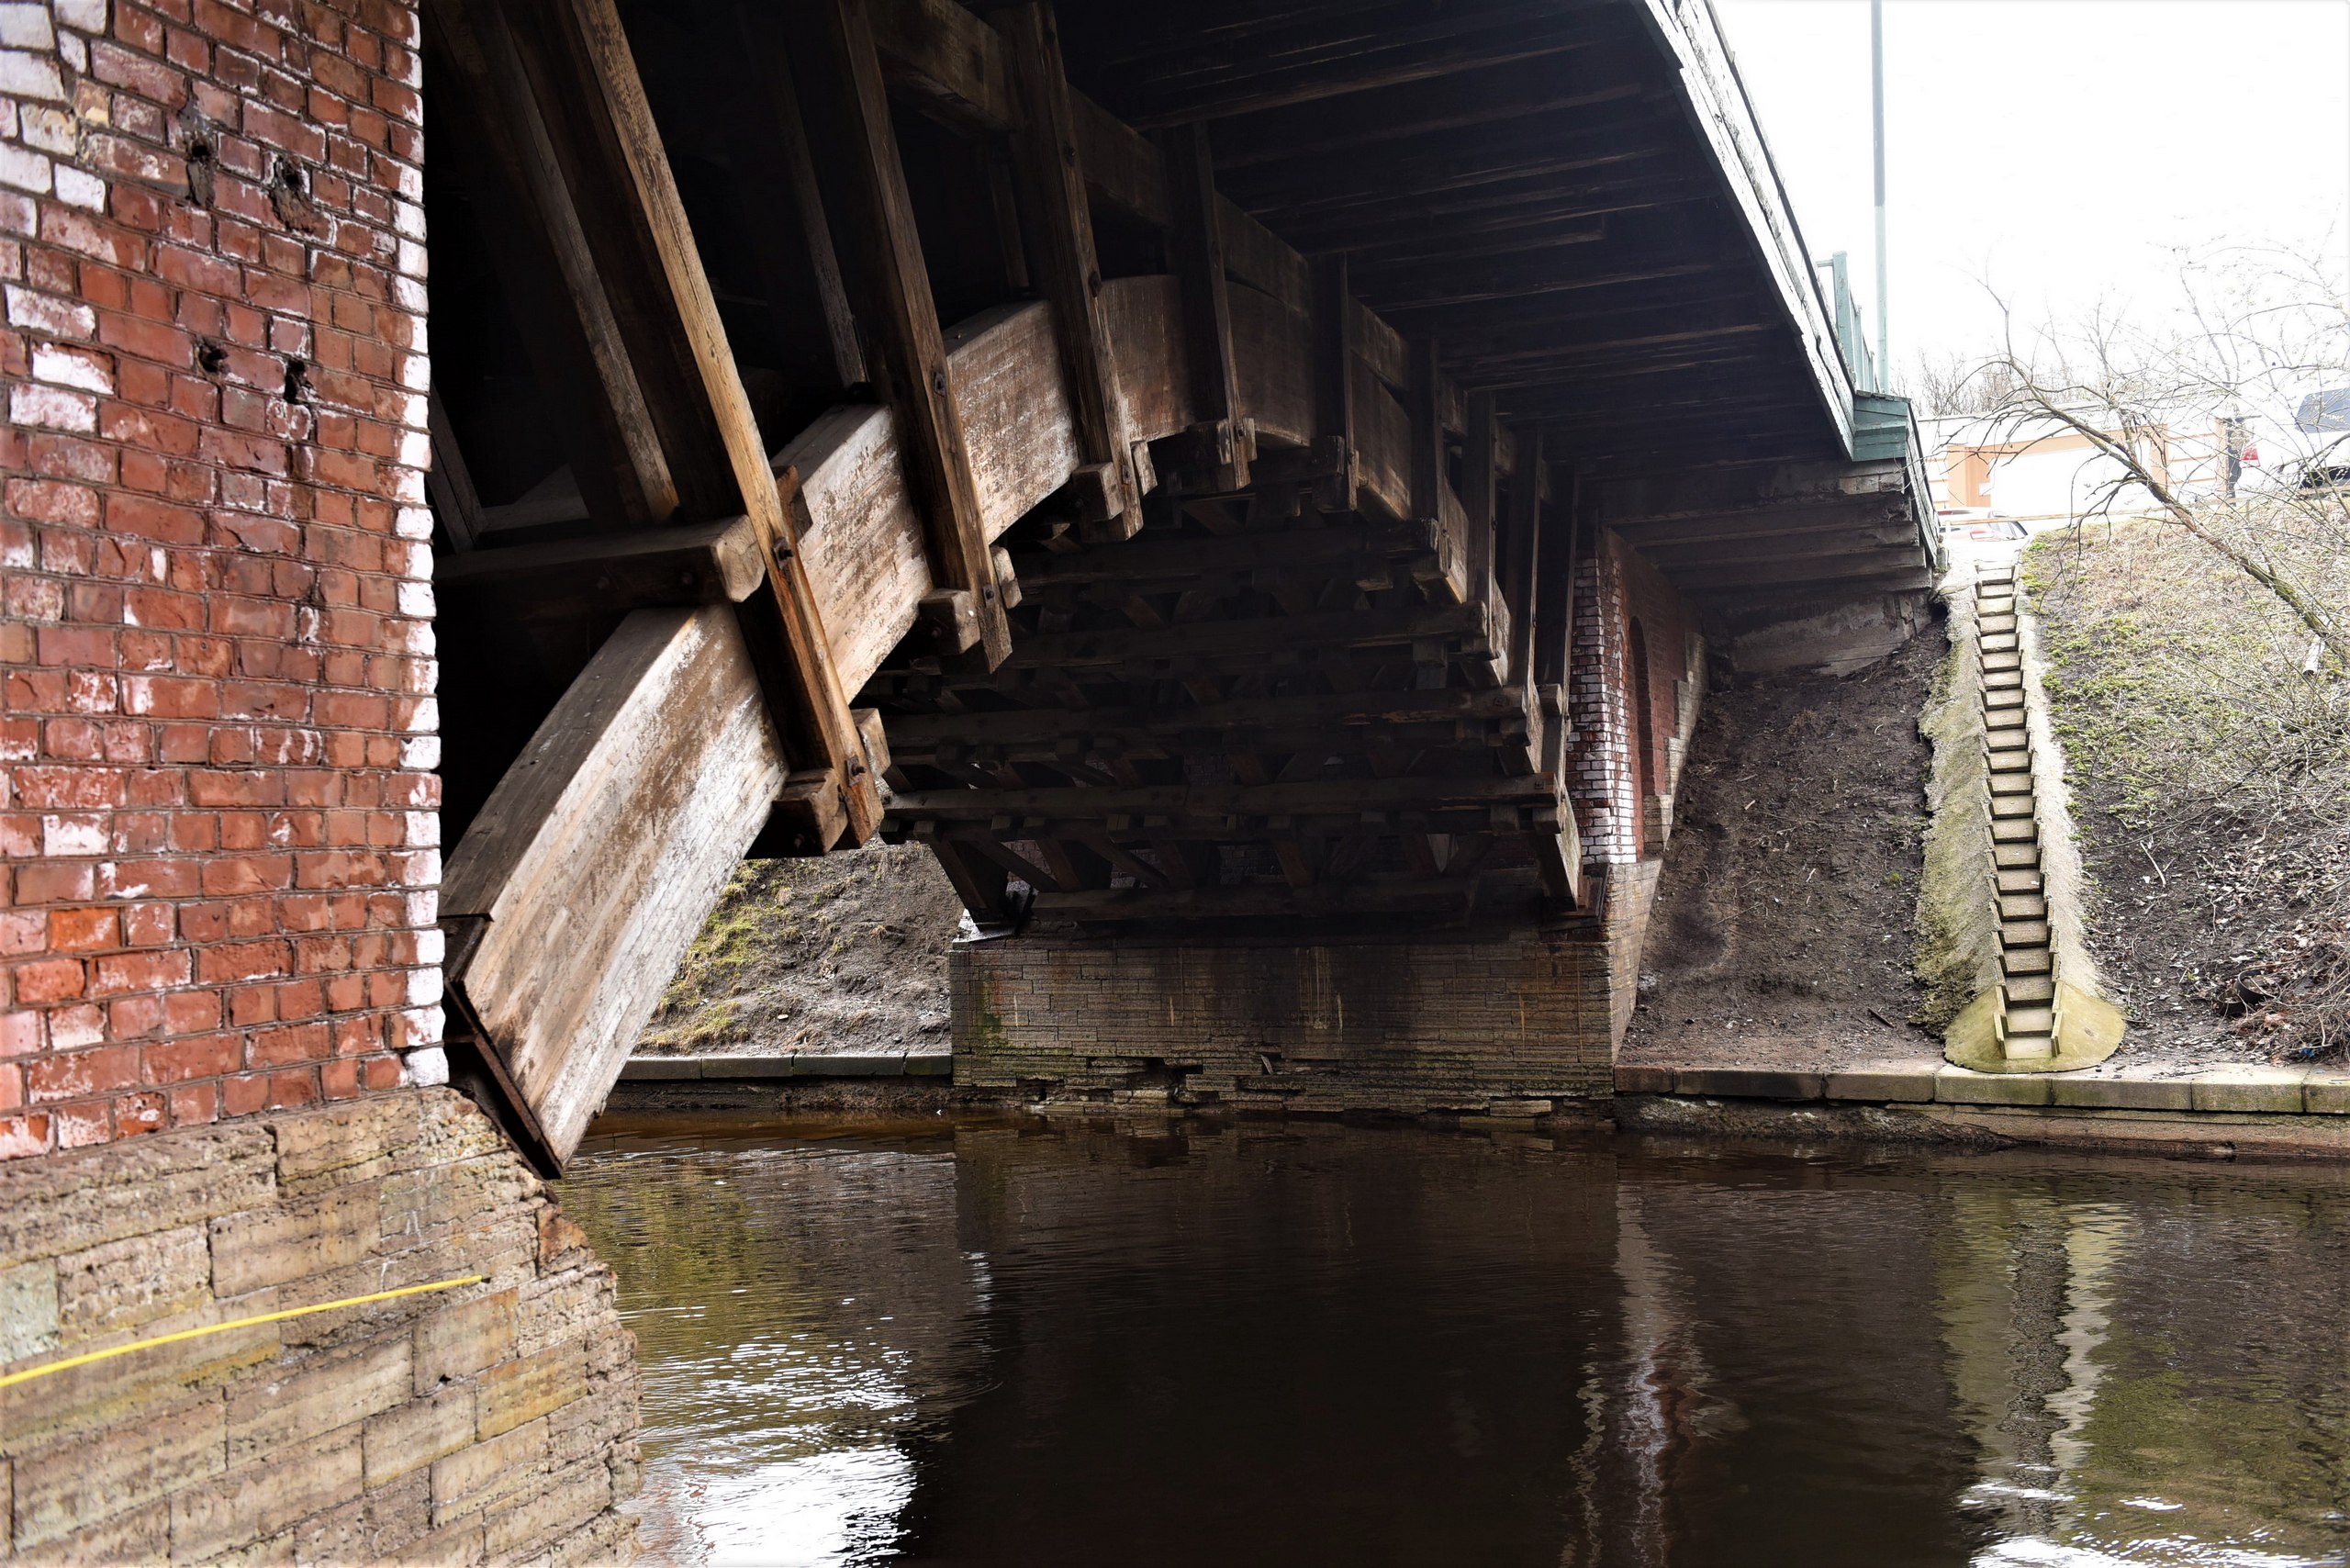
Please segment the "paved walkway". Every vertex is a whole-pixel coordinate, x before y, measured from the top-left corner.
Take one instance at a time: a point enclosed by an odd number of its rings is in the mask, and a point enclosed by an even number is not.
[[[1937,1058],[1924,1056],[1864,1063],[1825,1072],[1778,1069],[1624,1064],[1615,1071],[1617,1093],[1782,1102],[1822,1101],[1885,1104],[1935,1103],[2246,1114],[2350,1114],[2350,1071],[2335,1069],[2222,1064],[2188,1070],[2164,1066],[2107,1065],[2073,1073],[1985,1074],[1953,1066]]]

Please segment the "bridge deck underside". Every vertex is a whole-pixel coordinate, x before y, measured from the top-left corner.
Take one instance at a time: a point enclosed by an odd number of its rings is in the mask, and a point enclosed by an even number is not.
[[[1620,626],[1595,640],[1597,709],[1573,710],[1579,575],[1624,540],[1701,606],[1914,589],[1928,566],[1913,450],[1864,461],[1851,384],[1711,13],[1693,0],[1133,7],[966,9],[950,0],[831,0],[803,8],[607,0],[427,0],[435,131],[436,510],[444,605],[456,1025],[559,1161],[731,864],[747,849],[811,853],[885,833],[931,844],[978,921],[1452,920],[1495,904],[1589,915],[1573,779],[1583,748],[1629,723]],[[704,695],[691,712],[644,697],[655,678]]]

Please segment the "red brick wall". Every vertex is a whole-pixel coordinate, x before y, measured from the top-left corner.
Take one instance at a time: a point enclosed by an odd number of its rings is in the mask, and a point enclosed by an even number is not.
[[[54,6],[7,6],[1,18],[0,230],[6,424],[0,437],[0,832],[6,867],[0,929],[0,1159],[366,1092],[401,1081],[400,1050],[438,1040],[437,780],[428,517],[423,509],[425,347],[417,16],[402,0],[55,0]]]
[[[1674,788],[1670,742],[1682,733],[1682,709],[1677,689],[1686,674],[1694,624],[1684,599],[1647,560],[1611,535],[1608,543],[1621,586],[1621,605],[1628,624],[1639,623],[1648,662],[1649,722],[1646,730],[1650,751],[1648,775],[1656,794],[1670,795]],[[1641,857],[1660,855],[1662,846],[1651,842],[1644,811],[1634,821]],[[1625,700],[1632,701],[1634,693],[1628,663],[1625,682]],[[1628,717],[1628,737],[1638,737],[1640,728]]]

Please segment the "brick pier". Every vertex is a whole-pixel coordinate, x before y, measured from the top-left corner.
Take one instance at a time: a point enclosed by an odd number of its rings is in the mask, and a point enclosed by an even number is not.
[[[60,0],[0,7],[0,1372],[205,1324],[442,1277],[481,1272],[487,1285],[131,1352],[0,1393],[0,1556],[197,1560],[234,1551],[349,1561],[407,1552],[455,1562],[520,1549],[600,1557],[625,1551],[635,1415],[629,1338],[610,1311],[610,1281],[479,1112],[426,1082],[442,1075],[437,723],[431,577],[419,17],[397,0],[300,5]]]

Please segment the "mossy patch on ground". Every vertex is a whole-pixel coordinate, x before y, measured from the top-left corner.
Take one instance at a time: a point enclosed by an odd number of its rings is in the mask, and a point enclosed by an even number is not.
[[[960,921],[961,907],[931,854],[920,846],[877,846],[814,859],[745,862],[695,941],[637,1047],[641,1054],[870,1052],[946,1044],[948,1031],[946,954]]]

